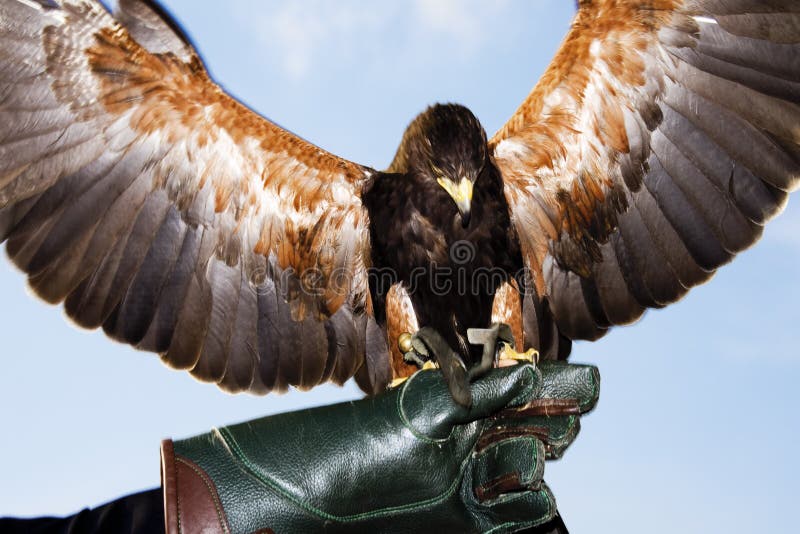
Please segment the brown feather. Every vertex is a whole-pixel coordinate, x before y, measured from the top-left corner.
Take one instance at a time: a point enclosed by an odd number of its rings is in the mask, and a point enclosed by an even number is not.
[[[405,288],[399,284],[393,284],[386,295],[386,323],[387,339],[391,357],[392,380],[409,376],[418,370],[416,366],[405,362],[404,356],[399,347],[398,342],[400,335],[406,333],[415,334],[419,328],[413,305]]]
[[[514,279],[501,285],[496,294],[493,302],[491,319],[492,323],[501,322],[510,325],[516,349],[522,352],[524,345],[523,321],[522,312],[522,301],[518,285]]]

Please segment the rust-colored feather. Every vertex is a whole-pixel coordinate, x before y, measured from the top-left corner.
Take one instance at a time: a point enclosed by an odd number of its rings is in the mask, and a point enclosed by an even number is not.
[[[419,328],[413,305],[405,288],[398,284],[394,284],[389,290],[386,297],[387,338],[391,356],[391,364],[393,379],[408,377],[419,369],[415,365],[406,363],[398,344],[399,336],[404,333],[415,334]]]
[[[522,310],[522,302],[519,288],[516,282],[512,280],[501,285],[497,291],[493,302],[491,319],[492,323],[501,322],[510,325],[516,349],[521,352],[524,347],[524,340]]]

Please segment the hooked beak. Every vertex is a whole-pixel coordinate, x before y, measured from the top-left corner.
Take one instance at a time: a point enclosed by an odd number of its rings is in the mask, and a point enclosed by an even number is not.
[[[440,178],[436,180],[443,189],[449,194],[454,201],[460,214],[463,228],[469,227],[471,210],[471,203],[473,192],[473,183],[466,178],[462,178],[458,184],[447,178]]]
[[[469,225],[471,217],[471,210],[470,201],[461,203],[457,203],[457,207],[459,211],[461,218],[463,228],[467,228]]]

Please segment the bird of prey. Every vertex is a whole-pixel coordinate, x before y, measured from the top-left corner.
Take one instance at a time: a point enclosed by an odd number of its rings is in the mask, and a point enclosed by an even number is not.
[[[103,329],[113,338],[161,355],[165,362],[230,391],[266,392],[354,378],[366,392],[381,391],[392,379],[414,372],[397,344],[403,334],[432,328],[469,366],[481,357],[481,347],[470,345],[467,330],[507,322],[518,347],[537,349],[543,358],[567,358],[572,340],[600,338],[612,326],[633,322],[647,310],[674,302],[759,238],[764,224],[780,211],[800,178],[800,6],[790,0],[581,0],[573,26],[547,72],[507,123],[490,138],[470,110],[453,104],[431,106],[412,121],[389,168],[381,172],[332,155],[247,109],[212,81],[188,39],[155,2],[121,0],[113,17],[97,2],[86,0],[1,0],[0,7],[0,238],[39,296],[51,303],[64,302],[68,315],[82,327]]]

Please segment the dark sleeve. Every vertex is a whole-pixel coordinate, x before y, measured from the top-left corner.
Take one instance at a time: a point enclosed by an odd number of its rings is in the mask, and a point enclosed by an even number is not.
[[[0,518],[0,531],[4,534],[98,534],[111,532],[121,534],[164,534],[163,501],[162,492],[159,488],[124,497],[93,509],[85,509],[75,515],[62,518],[49,517],[28,519]],[[561,518],[558,514],[555,519],[545,525],[520,531],[525,534],[569,534]]]
[[[124,497],[92,509],[85,509],[74,515],[61,518],[49,517],[26,519],[0,518],[0,531],[4,534],[99,534],[103,533],[128,534],[164,534],[164,524],[162,490],[158,488]]]

